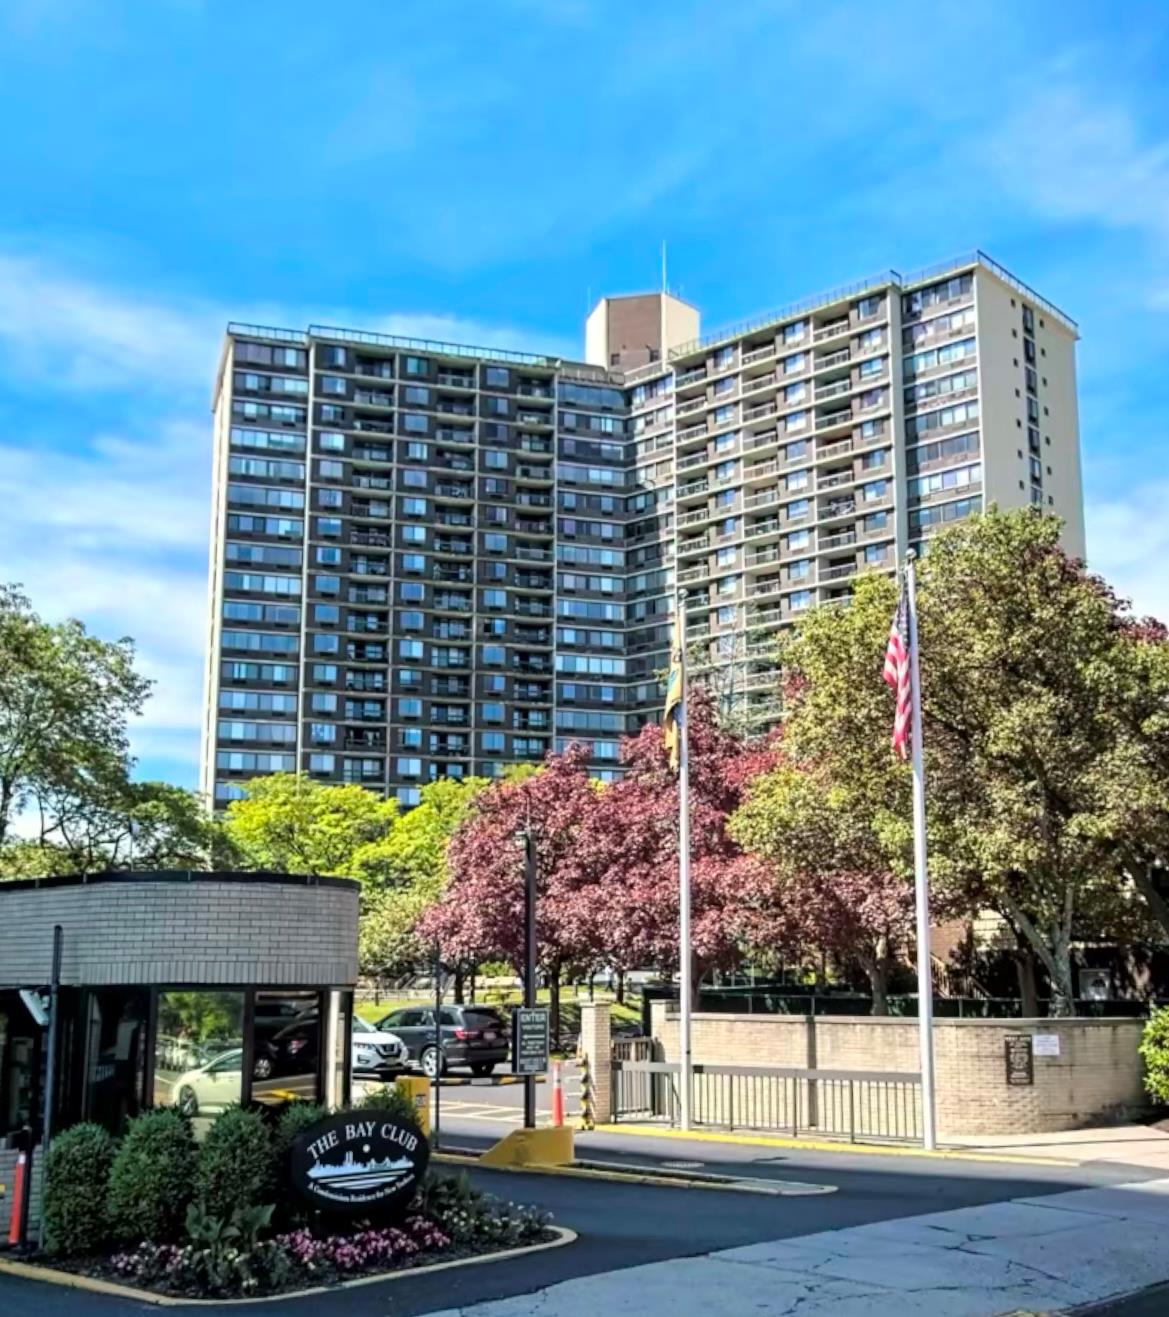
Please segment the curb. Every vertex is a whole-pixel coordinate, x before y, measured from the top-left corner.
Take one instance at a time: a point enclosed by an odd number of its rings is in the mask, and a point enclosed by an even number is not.
[[[1060,1167],[1079,1167],[1081,1163],[1072,1159],[1050,1158],[1004,1153],[984,1153],[945,1148],[929,1151],[917,1147],[804,1139],[776,1136],[707,1131],[683,1131],[679,1129],[650,1125],[610,1123],[596,1126],[591,1133],[680,1140],[694,1142],[770,1148],[780,1148],[841,1154],[856,1154],[1005,1164],[1015,1164]]]
[[[251,1305],[293,1300],[378,1284],[403,1280],[409,1277],[504,1260],[561,1247],[577,1241],[578,1233],[566,1227],[549,1226],[557,1237],[548,1241],[466,1258],[453,1259],[376,1275],[363,1276],[332,1284],[262,1296],[212,1299],[183,1298],[64,1271],[0,1258],[0,1274],[126,1299],[162,1307],[190,1307],[232,1305]]]
[[[557,1165],[534,1163],[521,1166],[483,1166],[480,1156],[464,1153],[438,1153],[431,1160],[457,1165],[514,1173],[544,1175],[671,1188],[696,1189],[786,1197],[819,1195],[837,1192],[838,1186],[795,1181],[775,1180],[747,1177],[720,1177],[712,1174],[696,1175],[679,1172],[660,1172],[630,1164],[602,1168],[600,1164],[582,1165]]]

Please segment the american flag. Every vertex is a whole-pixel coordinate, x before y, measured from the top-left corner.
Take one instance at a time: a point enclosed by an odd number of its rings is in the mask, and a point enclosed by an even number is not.
[[[883,678],[896,694],[896,708],[892,738],[893,749],[903,759],[908,758],[911,717],[911,687],[907,593],[903,582],[891,627],[884,663]]]

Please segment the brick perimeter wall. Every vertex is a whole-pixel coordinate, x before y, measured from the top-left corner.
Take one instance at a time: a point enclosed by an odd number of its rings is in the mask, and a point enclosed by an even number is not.
[[[1073,1020],[935,1021],[934,1036],[939,1130],[946,1135],[1020,1134],[1056,1131],[1129,1118],[1146,1106],[1138,1047],[1143,1021],[1127,1019]],[[916,1072],[919,1066],[917,1021],[860,1017],[744,1016],[725,1014],[695,1014],[692,1020],[692,1049],[694,1062],[831,1069]],[[1035,1057],[1033,1086],[1008,1087],[1005,1076],[1004,1037],[1023,1034],[1056,1034],[1060,1040],[1059,1057]],[[678,1021],[670,1004],[658,1002],[652,1008],[653,1031],[666,1061],[678,1060]]]
[[[356,983],[358,893],[349,888],[256,882],[221,882],[204,879],[192,882],[136,882],[0,891],[0,986],[30,986],[49,982],[53,926],[63,926],[63,984],[180,984],[347,986]]]

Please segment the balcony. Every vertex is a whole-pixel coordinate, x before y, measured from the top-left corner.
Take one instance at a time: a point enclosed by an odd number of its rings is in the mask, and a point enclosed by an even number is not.
[[[704,494],[708,491],[708,481],[704,478],[679,486],[676,491],[676,497],[679,499],[689,498]]]
[[[745,592],[747,600],[779,593],[782,588],[782,584],[778,575],[773,575],[759,580],[748,585]]]
[[[471,691],[471,682],[465,678],[447,677],[435,677],[431,683],[431,694],[443,698],[469,698]]]
[[[550,385],[531,383],[521,383],[517,391],[520,396],[530,398],[551,401],[554,395]]]
[[[846,316],[824,325],[814,330],[813,341],[817,343],[835,338],[850,331],[850,319]]]
[[[702,411],[707,405],[707,401],[704,396],[683,402],[676,409],[676,415],[680,417]]]
[[[345,676],[344,689],[366,693],[385,693],[389,688],[384,674],[358,670],[347,672]]]
[[[393,422],[377,420],[366,417],[355,417],[352,423],[352,428],[356,431],[389,435],[394,435]]]
[[[743,381],[741,393],[746,395],[765,391],[769,389],[773,391],[777,388],[777,382],[773,374],[767,374]]]
[[[821,519],[833,519],[844,516],[855,515],[856,503],[854,498],[836,498],[828,501],[820,510]]]
[[[680,458],[677,463],[677,467],[679,471],[690,469],[703,465],[708,461],[706,451],[692,453]]]
[[[553,667],[550,660],[538,655],[514,655],[511,661],[511,669],[523,673],[550,673]]]
[[[829,353],[814,360],[814,369],[817,371],[844,364],[849,362],[851,355],[849,348],[844,348]]]
[[[709,575],[709,570],[707,566],[702,564],[686,568],[678,572],[677,579],[680,584],[688,584],[703,579]]]
[[[759,361],[775,356],[776,352],[775,342],[771,342],[743,354],[741,363],[744,367]]]
[[[435,596],[433,606],[437,611],[450,612],[467,612],[471,610],[472,603],[469,595],[440,593]]]
[[[389,446],[355,444],[351,453],[351,458],[355,461],[392,462],[392,450]]]
[[[780,491],[774,488],[749,495],[745,500],[745,507],[748,511],[777,504],[780,499]]]
[[[541,601],[528,601],[520,600],[515,604],[513,610],[514,614],[521,617],[548,618],[552,617],[552,608]]]
[[[515,583],[519,588],[547,592],[552,591],[552,576],[536,573],[516,572]]]
[[[703,508],[697,510],[678,515],[677,522],[678,527],[684,527],[699,524],[709,519],[713,515],[707,508]]]
[[[819,578],[822,583],[843,580],[856,574],[858,569],[857,563],[851,562],[830,565],[820,569]]]
[[[757,538],[762,536],[780,532],[780,523],[778,518],[770,518],[763,521],[750,524],[745,528],[745,533],[748,538]]]
[[[450,388],[475,389],[473,374],[468,373],[445,371],[440,371],[437,376],[437,383],[441,386]]]
[[[749,433],[743,436],[742,447],[744,452],[754,451],[758,449],[773,446],[779,442],[780,437],[777,431],[773,429],[755,433]]]
[[[552,560],[553,554],[551,550],[540,546],[522,544],[515,547],[511,556],[526,561],[548,562]]]
[[[849,470],[826,475],[819,475],[816,487],[818,491],[842,487],[853,484],[858,479],[854,471]]]
[[[474,490],[471,484],[452,483],[439,481],[434,488],[434,494],[438,497],[465,500],[472,500],[474,496]]]
[[[765,626],[779,625],[783,618],[782,609],[778,606],[752,609],[749,614],[747,622],[748,629],[755,629]]]
[[[708,430],[707,421],[702,422],[688,426],[678,431],[678,439],[680,443],[706,434]]]
[[[436,537],[433,547],[436,553],[455,556],[469,556],[472,552],[472,545],[470,541],[463,540],[447,539],[440,537]]]
[[[392,408],[394,404],[394,397],[392,392],[380,390],[358,389],[354,392],[354,403],[357,404]]]
[[[852,383],[849,378],[824,385],[818,386],[815,391],[815,400],[819,401],[847,394],[852,390]]]
[[[515,470],[516,477],[527,481],[552,484],[553,479],[553,472],[551,464],[542,466],[520,463]]]
[[[850,438],[830,444],[817,446],[813,454],[814,460],[818,462],[835,458],[851,452],[853,448],[853,442]]]
[[[848,531],[838,532],[825,536],[821,535],[818,539],[817,548],[818,552],[832,551],[855,543],[857,539],[856,531]]]
[[[764,461],[755,463],[744,467],[743,474],[744,481],[758,480],[777,473],[780,465],[777,457]]]
[[[759,568],[773,562],[778,562],[780,558],[780,549],[778,544],[770,544],[762,547],[747,550],[745,556],[745,564],[747,568]]]
[[[526,703],[546,703],[550,701],[551,697],[550,687],[537,683],[527,683],[517,682],[514,687],[514,697],[516,701]]]
[[[434,524],[445,527],[471,529],[474,524],[473,518],[470,514],[441,509],[436,509],[433,518]]]
[[[354,373],[364,377],[370,377],[390,380],[394,379],[393,364],[388,361],[372,361],[359,359],[355,364]]]
[[[468,584],[473,581],[473,573],[470,568],[447,564],[437,563],[432,566],[431,576],[433,580],[446,583],[459,583]]]
[[[552,508],[552,496],[546,493],[522,490],[516,493],[515,500],[517,504],[527,507]]]
[[[776,402],[772,401],[749,408],[744,411],[742,419],[744,423],[754,422],[776,414],[778,409]]]
[[[437,441],[441,442],[471,445],[475,444],[475,427],[461,427],[441,426],[436,428],[434,436]]]
[[[457,401],[449,399],[438,399],[434,409],[441,414],[468,417],[473,417],[475,413],[472,403],[468,401]]]
[[[389,533],[384,531],[362,530],[355,529],[350,531],[349,543],[353,545],[384,547],[391,547],[391,537]]]
[[[814,429],[818,432],[843,425],[851,424],[853,417],[852,409],[848,408],[824,415],[816,418]]]
[[[675,382],[677,388],[681,388],[697,382],[704,379],[707,373],[705,365],[701,365],[693,368],[678,375]]]
[[[552,424],[552,417],[550,412],[519,411],[517,415],[517,424],[522,427],[532,427],[549,428]]]
[[[710,538],[709,534],[704,534],[678,543],[677,549],[678,555],[686,555],[698,552],[704,552],[709,548]]]

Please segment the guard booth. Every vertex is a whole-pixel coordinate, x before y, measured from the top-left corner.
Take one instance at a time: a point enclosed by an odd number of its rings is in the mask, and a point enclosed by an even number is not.
[[[118,1132],[139,1112],[153,1106],[176,1105],[193,1119],[197,1134],[223,1108],[233,1103],[279,1104],[298,1098],[338,1105],[349,1099],[352,1004],[357,975],[358,884],[342,879],[267,873],[160,871],[33,879],[0,883],[0,1186],[0,1238],[7,1236],[15,1167],[21,1149],[33,1149],[32,1206],[36,1208],[39,1154],[47,1119],[53,1133],[86,1119]],[[60,937],[59,975],[54,986],[54,942]],[[55,998],[55,1028],[49,1028]]]

